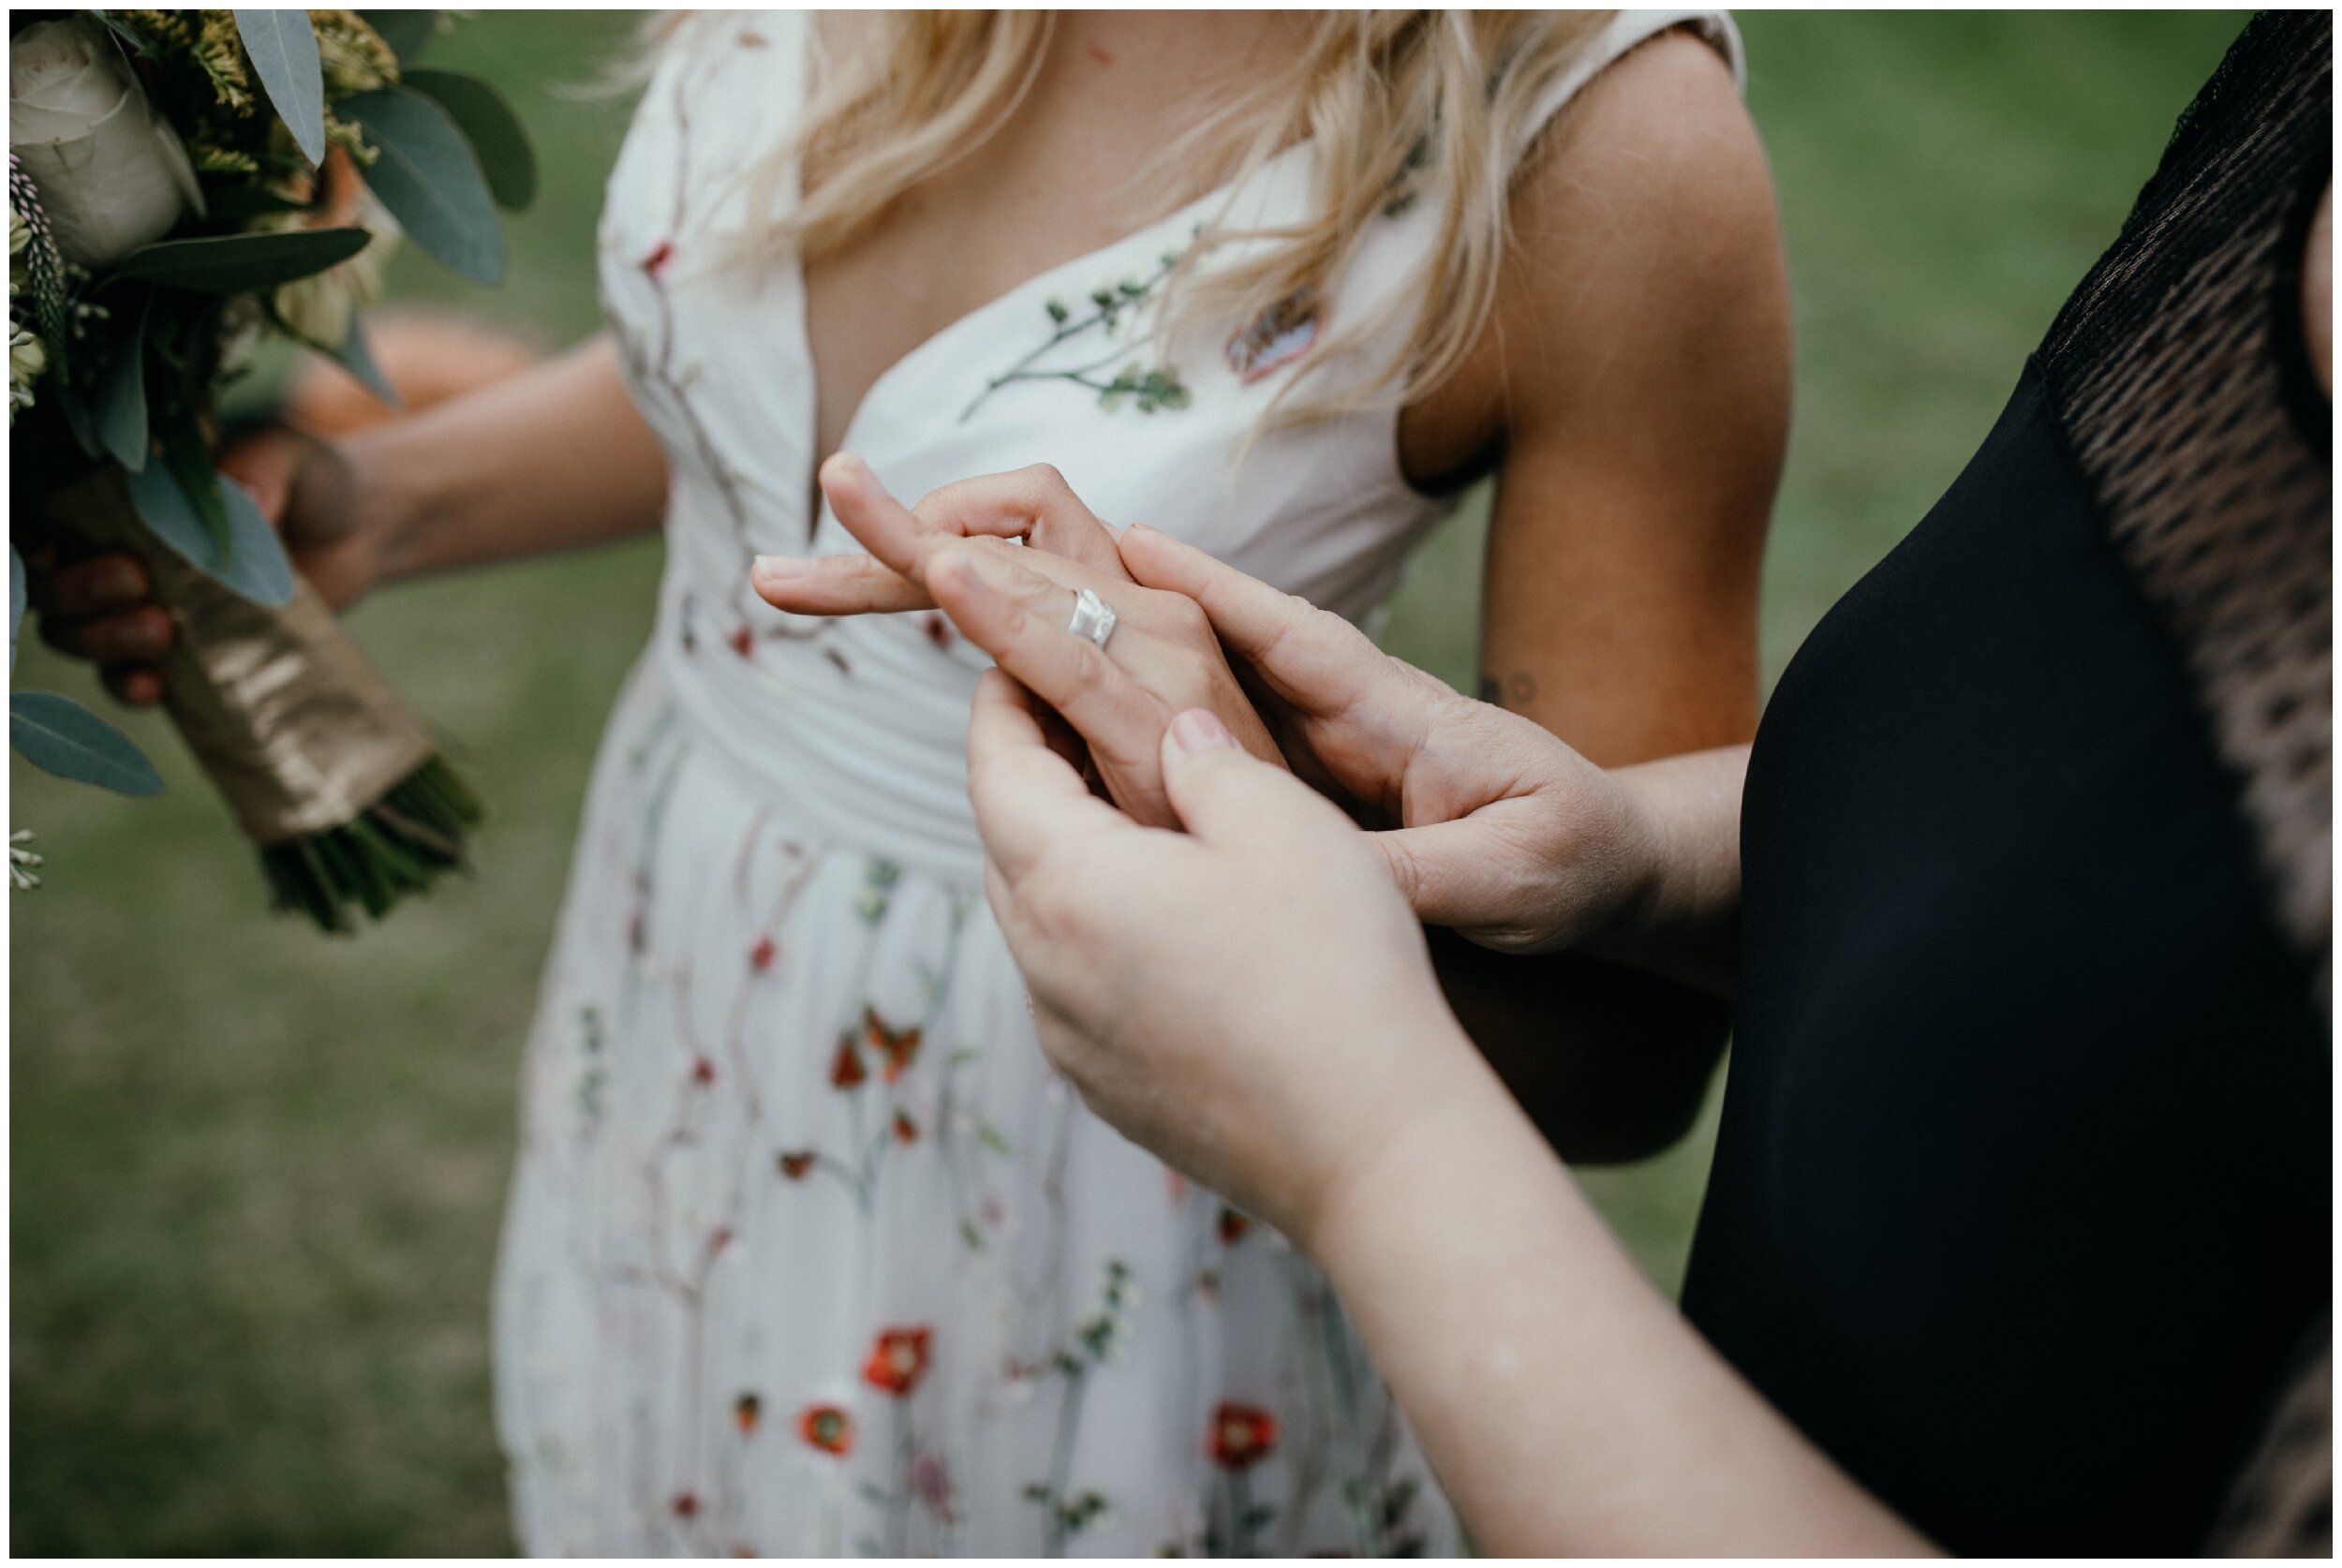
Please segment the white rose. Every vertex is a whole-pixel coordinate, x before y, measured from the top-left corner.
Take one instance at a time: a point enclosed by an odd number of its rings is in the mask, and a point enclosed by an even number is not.
[[[186,153],[171,127],[157,117],[101,24],[77,18],[35,24],[10,39],[9,148],[35,184],[62,257],[96,269],[167,234],[185,207],[202,211],[202,197]]]

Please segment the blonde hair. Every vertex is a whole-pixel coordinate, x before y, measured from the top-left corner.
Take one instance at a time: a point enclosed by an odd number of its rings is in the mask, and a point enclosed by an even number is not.
[[[1420,290],[1405,290],[1371,320],[1338,321],[1304,360],[1305,370],[1369,341],[1385,342],[1395,315],[1419,303],[1401,350],[1339,396],[1297,396],[1273,422],[1294,423],[1351,409],[1397,390],[1428,390],[1459,367],[1490,313],[1507,240],[1509,188],[1550,91],[1611,12],[1381,10],[1316,13],[1307,43],[1281,71],[1215,106],[1163,154],[1160,187],[1178,197],[1165,214],[1219,188],[1236,189],[1281,150],[1305,139],[1315,146],[1316,186],[1307,216],[1290,227],[1252,231],[1208,223],[1167,278],[1160,333],[1190,319],[1239,329],[1313,309],[1375,219],[1427,197],[1440,202],[1440,229]],[[821,58],[814,93],[795,138],[750,176],[753,210],[775,214],[769,238],[815,256],[852,240],[912,187],[976,147],[1012,114],[1036,79],[1053,29],[1053,13],[1027,11],[862,12],[844,47]],[[780,184],[798,166],[819,176],[791,203],[780,201]]]

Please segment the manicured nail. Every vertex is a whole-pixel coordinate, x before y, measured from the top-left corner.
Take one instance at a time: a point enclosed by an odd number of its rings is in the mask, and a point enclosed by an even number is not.
[[[1181,755],[1191,755],[1213,748],[1235,747],[1234,735],[1218,717],[1207,709],[1189,709],[1176,717],[1169,729],[1169,736],[1174,749]]]

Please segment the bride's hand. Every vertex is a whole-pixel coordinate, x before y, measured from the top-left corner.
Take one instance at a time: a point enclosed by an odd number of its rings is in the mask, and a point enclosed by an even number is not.
[[[1122,570],[1112,533],[1077,499],[1054,469],[1038,466],[947,485],[908,510],[896,501],[859,457],[840,453],[823,465],[820,481],[839,521],[870,554],[813,558],[760,557],[751,575],[756,591],[775,607],[799,614],[851,614],[940,606],[975,644],[1051,705],[1081,735],[1099,777],[1116,803],[1143,823],[1177,824],[1162,779],[1161,739],[1175,714],[1198,706],[1217,715],[1253,756],[1282,765],[1282,759],[1223,657],[1204,612],[1188,596],[1141,587]],[[1066,632],[1077,591],[1095,592],[1118,615],[1105,649]]]

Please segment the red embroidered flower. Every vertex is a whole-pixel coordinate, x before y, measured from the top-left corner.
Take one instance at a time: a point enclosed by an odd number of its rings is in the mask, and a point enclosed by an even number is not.
[[[768,934],[759,939],[750,950],[749,960],[752,969],[761,973],[770,969],[777,956],[778,949],[775,939]]]
[[[897,1141],[904,1146],[915,1143],[919,1135],[919,1130],[915,1122],[904,1112],[897,1110],[894,1116],[893,1130]]]
[[[929,1368],[932,1329],[922,1327],[886,1329],[880,1334],[863,1371],[865,1383],[893,1397],[904,1398],[912,1394]]]
[[[712,1085],[716,1077],[716,1070],[713,1063],[704,1056],[695,1057],[691,1073],[694,1083],[703,1086]]]
[[[819,1404],[806,1407],[798,1418],[798,1431],[807,1443],[827,1453],[841,1457],[851,1454],[854,1443],[855,1428],[851,1413],[840,1406],[828,1404]]]
[[[644,271],[654,278],[659,276],[673,257],[674,247],[671,242],[662,240],[646,257],[642,264]]]
[[[857,1087],[867,1081],[867,1073],[851,1035],[841,1037],[831,1069],[830,1078],[834,1087],[841,1090],[849,1090]]]
[[[686,1520],[693,1519],[700,1511],[700,1501],[694,1492],[687,1490],[676,1494],[671,1502],[671,1509],[676,1517]]]
[[[955,640],[955,632],[947,618],[939,612],[931,611],[923,614],[920,618],[921,629],[937,649],[949,652]]]
[[[735,629],[727,640],[737,656],[745,659],[752,656],[752,632],[744,625]]]
[[[1208,1447],[1210,1459],[1222,1468],[1241,1473],[1274,1451],[1277,1433],[1276,1418],[1266,1410],[1224,1400],[1214,1409]]]
[[[762,1403],[760,1396],[753,1392],[744,1392],[736,1398],[734,1406],[734,1414],[736,1426],[743,1434],[753,1434],[760,1422]]]
[[[1217,1221],[1217,1235],[1224,1246],[1234,1246],[1246,1235],[1252,1223],[1246,1217],[1230,1207],[1222,1206]]]
[[[922,1042],[922,1029],[916,1025],[897,1032],[889,1029],[873,1009],[865,1008],[864,1037],[867,1044],[881,1055],[884,1062],[882,1072],[885,1083],[892,1084],[910,1067],[916,1057]]]
[[[709,1235],[709,1255],[711,1259],[724,1250],[730,1244],[734,1237],[734,1233],[730,1226],[718,1226]]]
[[[817,1161],[817,1152],[811,1149],[782,1152],[778,1158],[779,1169],[784,1177],[792,1181],[803,1179],[814,1167]]]

